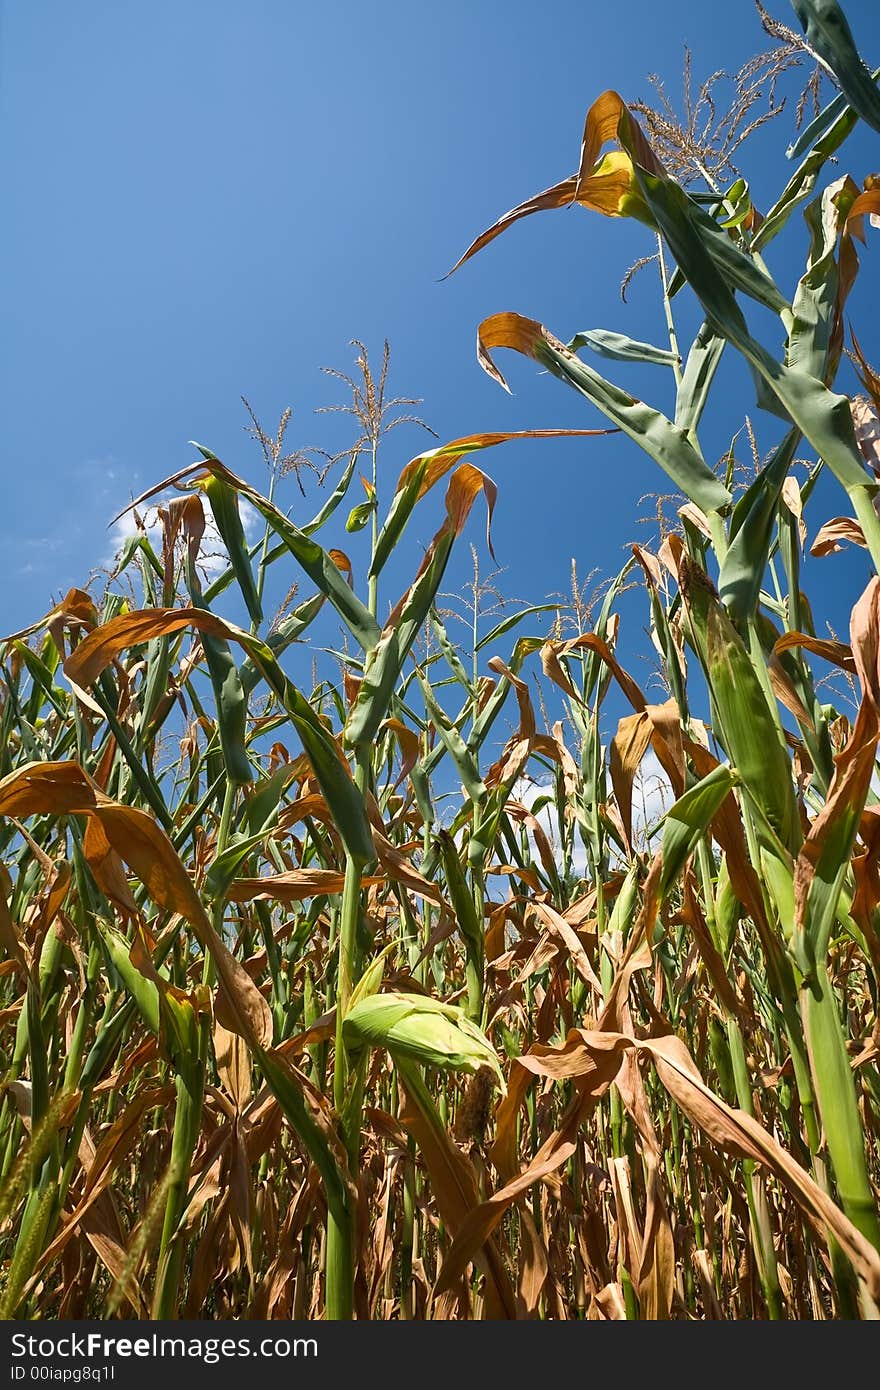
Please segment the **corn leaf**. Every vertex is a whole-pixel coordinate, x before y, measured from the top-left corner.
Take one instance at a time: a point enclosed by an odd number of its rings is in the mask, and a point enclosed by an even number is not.
[[[597,374],[538,322],[514,313],[501,313],[482,321],[478,334],[478,358],[485,371],[507,391],[507,383],[490,356],[490,349],[505,346],[531,357],[580,392],[653,458],[688,498],[705,511],[719,510],[730,504],[730,493],[716,478],[688,438],[686,432],[672,424],[666,417]]]
[[[793,7],[811,47],[826,68],[838,82],[848,102],[857,114],[876,131],[880,132],[880,96],[875,83],[857,51],[851,30],[843,10],[836,0],[792,0]]]

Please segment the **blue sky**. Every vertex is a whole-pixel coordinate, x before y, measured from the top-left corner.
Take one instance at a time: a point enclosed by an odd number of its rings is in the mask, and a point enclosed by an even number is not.
[[[341,398],[321,365],[351,369],[355,334],[378,356],[384,336],[391,340],[393,391],[425,398],[420,412],[444,440],[482,429],[602,425],[586,403],[524,361],[504,361],[515,394],[507,397],[477,368],[475,326],[488,313],[510,308],[541,319],[564,339],[585,328],[608,327],[663,343],[663,321],[647,271],[622,306],[617,287],[629,262],[652,249],[647,231],[576,210],[530,218],[442,284],[440,278],[477,232],[507,208],[575,168],[584,110],[609,85],[631,98],[648,94],[647,73],[658,72],[676,97],[685,39],[693,50],[696,75],[735,66],[765,43],[749,0],[723,6],[686,0],[609,6],[563,0],[544,8],[516,1],[299,5],[291,0],[87,0],[6,0],[0,7],[0,155],[5,208],[0,233],[3,267],[2,469],[0,633],[25,625],[111,553],[107,522],[130,496],[193,460],[187,439],[206,441],[235,471],[264,486],[260,455],[244,433],[243,392],[269,427],[292,405],[288,444],[340,448],[351,435],[345,420],[312,412]],[[617,440],[513,444],[484,458],[500,489],[493,536],[506,592],[533,600],[566,588],[573,555],[581,572],[617,570],[628,541],[650,541],[650,528],[635,525],[639,497],[665,481],[633,445]],[[793,126],[788,112],[757,139],[743,163],[765,207],[790,173],[783,154]],[[723,376],[715,424],[706,445],[720,454],[752,405],[749,382],[734,369]],[[838,622],[852,601],[865,563],[828,559],[814,572]],[[415,569],[438,515],[429,504],[414,521],[384,597],[394,601]],[[431,441],[403,428],[389,439],[381,473],[386,495],[404,462]],[[876,302],[878,247],[868,244],[854,323],[871,349],[870,303]],[[846,7],[864,55],[877,62],[875,0],[850,0]],[[790,290],[802,266],[804,243],[798,219],[773,258],[783,287]],[[843,164],[859,179],[879,166],[877,138],[861,134],[848,145]],[[660,405],[668,400],[654,370],[631,377],[616,376]],[[815,501],[812,524],[847,507],[831,483]],[[313,514],[289,480],[278,498],[300,520]],[[771,0],[777,18],[794,20],[785,0]],[[466,542],[450,582],[470,566]],[[467,535],[485,551],[481,519]],[[357,569],[364,546],[345,538]],[[772,443],[775,428],[761,422],[759,440]]]

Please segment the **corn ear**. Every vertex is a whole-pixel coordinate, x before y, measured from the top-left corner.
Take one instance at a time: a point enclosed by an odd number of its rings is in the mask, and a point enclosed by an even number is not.
[[[392,1056],[399,1055],[445,1071],[476,1071],[488,1065],[503,1086],[503,1077],[497,1056],[490,1042],[462,1010],[427,997],[394,992],[362,998],[347,1014],[343,1026],[346,1046],[353,1051],[365,1046],[384,1047]]]

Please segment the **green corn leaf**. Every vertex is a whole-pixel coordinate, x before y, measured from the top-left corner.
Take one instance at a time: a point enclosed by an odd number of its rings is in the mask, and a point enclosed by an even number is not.
[[[723,509],[732,500],[726,488],[719,482],[683,431],[662,414],[600,376],[536,321],[508,313],[493,316],[480,325],[480,360],[487,371],[506,388],[506,382],[487,353],[492,346],[509,346],[526,353],[579,392],[653,458],[688,498],[707,512]]]
[[[726,343],[724,337],[717,332],[710,321],[705,321],[701,327],[690,349],[677,393],[675,417],[675,425],[689,435],[693,436],[697,429]]]
[[[454,528],[450,527],[439,533],[423,568],[384,630],[379,641],[368,657],[360,690],[346,722],[344,736],[347,747],[355,747],[373,741],[387,715],[393,693],[404,664],[409,656],[416,638],[433,604],[445,571],[455,538]]]
[[[576,352],[582,348],[586,348],[598,355],[611,360],[669,366],[674,366],[679,360],[675,353],[628,337],[611,331],[598,329],[579,332],[567,345],[572,352]]]
[[[245,746],[247,719],[247,695],[242,684],[238,670],[227,643],[223,640],[203,634],[202,644],[216,703],[219,736],[228,778],[237,785],[245,785],[253,780],[254,774]]]
[[[872,558],[880,567],[880,525],[872,500],[878,489],[869,478],[855,438],[848,398],[829,391],[821,381],[778,362],[749,334],[744,317],[725,279],[717,273],[702,240],[702,231],[693,223],[688,197],[675,185],[639,171],[639,179],[667,242],[712,321],[758,373],[791,421],[796,425],[846,489],[862,525]]]
[[[726,854],[721,860],[717,877],[714,899],[714,912],[715,924],[720,950],[723,956],[727,959],[733,942],[736,929],[743,915],[744,910],[735,893],[731,883]]]
[[[245,785],[252,782],[254,775],[246,749],[248,696],[228,643],[223,637],[203,632],[200,637],[215,700],[219,738],[228,779],[236,785]],[[193,606],[207,611],[193,559],[188,553],[185,564],[186,580]]]
[[[754,236],[751,244],[753,251],[763,250],[782,230],[794,209],[812,193],[819,174],[827,161],[832,158],[856,126],[858,117],[851,107],[846,105],[831,127],[821,137],[791,178],[777,201],[768,212],[763,223]],[[880,69],[876,70],[874,78],[880,77]]]
[[[330,555],[304,531],[299,528],[274,505],[248,484],[234,475],[209,452],[196,445],[205,456],[207,468],[211,475],[225,482],[238,494],[246,498],[264,518],[317,587],[329,600],[363,649],[369,652],[378,640],[381,630],[367,608],[356,596]]]
[[[359,451],[355,450],[335,490],[312,521],[300,528],[301,533],[308,537],[320,529],[331,517],[344,499],[350,486]],[[219,575],[212,582],[205,592],[206,601],[210,602],[227,588],[235,577],[231,564]],[[286,542],[282,541],[267,550],[263,564],[267,568],[282,556],[291,552]],[[259,541],[248,550],[248,557],[251,562],[263,551],[263,542]],[[326,596],[322,593],[318,597],[319,606]],[[315,602],[315,598],[306,602]]]
[[[510,691],[510,681],[506,675],[502,675],[493,691],[478,712],[474,711],[473,721],[465,741],[468,752],[475,758],[505,703]],[[466,711],[455,721],[458,725],[466,715]],[[517,667],[511,663],[510,669],[516,674]],[[536,638],[536,645],[541,646],[542,642]]]
[[[339,754],[335,741],[301,692],[286,681],[283,696],[279,695],[298,732],[346,850],[352,859],[363,867],[375,860],[375,850],[362,798]]]
[[[96,924],[108,954],[127,991],[131,996],[144,1022],[151,1032],[158,1036],[160,1023],[160,1003],[158,986],[133,965],[130,958],[130,945],[126,938],[97,917]]]
[[[317,617],[325,602],[325,596],[320,593],[313,596],[300,605],[283,619],[266,639],[266,645],[276,658],[282,654],[285,649],[300,638],[304,632]],[[243,687],[247,693],[251,692],[260,680],[260,672],[249,656],[242,664],[240,672]]]
[[[721,510],[729,504],[730,498],[726,488],[717,479],[682,431],[662,414],[600,376],[577,358],[547,343],[539,359],[558,377],[575,388],[655,460],[687,498],[706,511]]]
[[[714,727],[745,790],[776,838],[792,853],[799,849],[801,834],[793,788],[791,766],[770,697],[757,674],[750,655],[705,578],[693,571],[687,579],[687,607],[705,666],[712,701]]]
[[[800,437],[799,430],[792,430],[775,452],[771,460],[738,501],[731,518],[730,528],[731,542],[720,568],[719,590],[722,601],[735,619],[744,620],[752,617],[756,609],[773,539],[773,525],[783,484],[790,468]]]
[[[725,1029],[719,1018],[712,1014],[708,1023],[707,1036],[712,1060],[718,1075],[719,1091],[728,1104],[736,1104],[736,1090],[731,1053]]]
[[[841,912],[841,894],[850,869],[850,860],[876,767],[877,732],[873,736],[849,744],[837,760],[835,777],[823,810],[814,822],[802,850],[795,877],[797,900],[794,946],[803,974],[812,975],[816,963],[825,966],[831,931]]]
[[[257,1050],[256,1058],[264,1073],[267,1083],[286,1117],[304,1145],[321,1176],[329,1209],[338,1221],[343,1222],[350,1220],[349,1204],[344,1172],[326,1135],[306,1104],[299,1084],[282,1058],[271,1051]]]
[[[355,533],[361,531],[368,525],[371,516],[376,509],[376,504],[374,500],[356,505],[350,512],[345,524],[346,532]]]
[[[425,469],[413,472],[401,489],[399,485],[391,502],[388,513],[380,529],[370,566],[369,577],[374,578],[378,576],[400,539],[419,497]]]
[[[837,0],[792,0],[793,7],[811,47],[825,67],[837,80],[847,100],[854,111],[876,131],[880,132],[880,94],[857,50],[852,33],[845,15]]]
[[[843,1207],[852,1222],[875,1247],[880,1249],[880,1223],[878,1219],[876,1197],[866,1168],[863,1133],[850,1058],[847,1052],[838,1005],[825,968],[820,966],[810,987],[802,991],[805,1034],[821,1120]]]
[[[777,314],[785,315],[790,309],[788,302],[769,275],[731,239],[727,231],[697,205],[674,183],[666,181],[670,189],[675,191],[688,206],[689,215],[712,262],[716,275],[733,288],[738,289]],[[644,175],[640,172],[640,180],[650,180],[651,187],[655,181],[654,176]],[[686,265],[679,261],[679,266],[690,281]]]
[[[815,147],[829,132],[849,106],[845,93],[839,92],[827,106],[803,129],[798,137],[786,150],[786,157],[790,160],[798,159]]]
[[[385,962],[388,957],[397,947],[397,942],[391,942],[369,963],[352,991],[349,1000],[349,1011],[364,999],[377,994],[380,988],[384,971]]]
[[[662,854],[661,895],[666,895],[682,871],[687,860],[700,840],[705,834],[712,819],[737,781],[735,773],[722,763],[686,793],[669,809],[664,818],[661,850]]]
[[[261,832],[236,840],[228,845],[224,851],[212,861],[205,878],[205,887],[209,896],[215,900],[221,899],[229,885],[236,876],[243,860],[259,845],[264,842],[266,835]]]
[[[334,491],[312,521],[302,528],[303,535],[310,536],[323,527],[337,509],[345,497],[352,479],[360,450],[355,448],[347,465]]]
[[[741,227],[755,209],[752,201],[749,186],[745,179],[739,177],[730,187],[723,196],[723,202],[719,211],[723,211],[725,215],[720,218],[719,225],[726,229]]]
[[[142,747],[146,746],[150,736],[152,720],[168,693],[168,680],[172,664],[172,645],[167,638],[161,637],[149,643],[146,665],[148,670],[141,701],[141,711],[138,727],[139,740]],[[173,649],[175,655],[179,648],[179,643],[175,643]]]
[[[435,699],[429,685],[420,675],[420,682],[427,712],[443,745],[446,749],[455,765],[467,793],[472,802],[479,805],[485,798],[487,790],[480,774],[476,759],[463,738],[459,730]]]
[[[59,660],[59,655],[53,639],[48,634],[39,654],[22,641],[17,639],[12,645],[23,661],[33,681],[33,691],[24,713],[30,724],[36,719],[43,699],[47,699],[58,712],[64,714],[70,698],[68,692],[55,683],[54,676]]]
[[[262,607],[253,573],[243,526],[241,520],[236,492],[228,483],[213,474],[207,478],[202,486],[208,498],[217,528],[226,548],[232,569],[252,622],[257,625],[263,621]]]
[[[289,716],[299,735],[346,850],[354,861],[363,866],[374,861],[375,851],[363,801],[332,736],[310,704],[282,671],[270,646],[257,637],[231,624],[212,619],[212,625],[220,626],[227,637],[242,646]],[[207,633],[202,630],[202,641],[208,641]]]
[[[519,624],[523,620],[544,612],[560,612],[560,604],[547,603],[528,606],[505,618],[477,641],[476,648],[477,652],[491,645]]]
[[[836,360],[831,360],[832,332],[842,310],[839,268],[835,255],[838,239],[858,190],[852,179],[842,178],[826,188],[821,198],[807,208],[805,215],[811,238],[807,269],[799,282],[793,303],[793,319],[786,356],[789,367],[825,382],[833,380],[838,366],[840,346],[837,347]]]
[[[473,693],[470,679],[457,650],[449,638],[446,628],[440,618],[436,608],[432,607],[429,615],[432,628],[436,636],[444,657],[457,682],[469,693]]]
[[[255,495],[245,493],[281,538],[287,548],[318,588],[329,600],[364,651],[371,651],[380,637],[380,629],[367,608],[355,594],[330,555],[316,542],[264,499],[255,500]]]
[[[192,1075],[198,1067],[199,1047],[199,1025],[195,1009],[191,1001],[169,986],[160,986],[137,966],[131,958],[131,945],[123,936],[105,923],[98,920],[98,928],[112,962],[147,1027],[161,1039],[176,1068],[187,1075]]]
[[[469,967],[468,978],[468,1015],[473,1019],[480,1018],[482,1003],[482,987],[484,963],[484,939],[483,924],[478,917],[473,896],[465,874],[454,838],[446,832],[441,831],[438,837],[443,861],[448,891],[460,934],[464,943]]]
[[[416,503],[460,461],[477,452],[510,442],[565,437],[590,437],[607,433],[601,430],[542,429],[523,431],[482,433],[463,437],[424,453],[411,460],[400,476],[388,513],[378,535],[369,572],[371,578],[378,576],[403,533]]]
[[[283,765],[272,773],[265,776],[260,785],[248,798],[243,810],[243,820],[249,834],[265,833],[268,828],[275,823],[279,806],[284,792],[291,780],[292,774],[289,767]]]
[[[214,577],[204,591],[205,600],[209,605],[235,582],[236,576],[232,565],[228,564]],[[267,552],[265,559],[266,568],[288,551],[283,544],[278,544]],[[260,556],[263,549],[263,541],[259,540],[247,549],[248,562],[251,563]]]
[[[31,1078],[31,1114],[35,1124],[42,1120],[49,1108],[49,1055],[47,1039],[43,1030],[42,1003],[38,981],[32,974],[27,981],[25,1005],[19,1021],[24,1027],[24,1039],[29,1055]]]

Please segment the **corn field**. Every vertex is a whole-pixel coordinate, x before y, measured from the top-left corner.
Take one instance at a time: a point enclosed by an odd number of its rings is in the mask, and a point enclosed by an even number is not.
[[[502,387],[501,348],[527,356],[585,398],[584,429],[467,435],[392,468],[386,356],[376,372],[362,346],[350,388],[361,437],[323,492],[276,501],[283,438],[261,434],[271,477],[265,496],[207,449],[135,502],[138,524],[103,592],[76,588],[36,623],[0,643],[0,1301],[5,1318],[498,1319],[874,1319],[880,1306],[880,580],[852,593],[849,640],[828,635],[801,584],[805,560],[858,546],[872,571],[880,570],[880,388],[858,291],[858,250],[880,213],[880,183],[844,170],[846,139],[860,122],[880,135],[880,98],[836,3],[795,0],[804,36],[764,17],[780,55],[817,60],[836,88],[795,140],[792,177],[763,214],[730,159],[739,137],[761,122],[750,99],[720,145],[608,90],[589,107],[576,172],[507,213],[471,244],[466,262],[522,217],[567,206],[641,223],[669,334],[662,347],[595,329],[566,342],[517,312],[496,313],[478,327],[478,361]],[[463,647],[441,602],[449,559],[475,508],[493,510],[492,452],[530,448],[552,470],[555,434],[584,435],[586,490],[609,431],[622,432],[658,466],[678,500],[655,545],[635,545],[593,605],[539,600],[482,623],[475,577],[472,631]],[[744,478],[732,450],[718,462],[702,449],[721,357],[745,360],[771,443]],[[441,523],[402,594],[390,590],[387,562],[406,559],[410,518],[431,490],[446,496]],[[663,689],[655,702],[622,660],[634,603]],[[675,397],[669,416],[601,376],[597,363],[640,363],[647,392]],[[763,254],[783,228],[802,259],[784,284],[773,279]],[[342,516],[370,548],[364,575],[332,541]],[[818,480],[835,482],[840,516],[813,515]],[[265,600],[267,577],[295,596],[274,619]],[[223,542],[223,567],[205,571],[208,534]],[[692,342],[680,341],[685,304],[703,320]],[[656,766],[661,799],[646,790],[646,766]],[[834,384],[855,371],[856,395]]]

